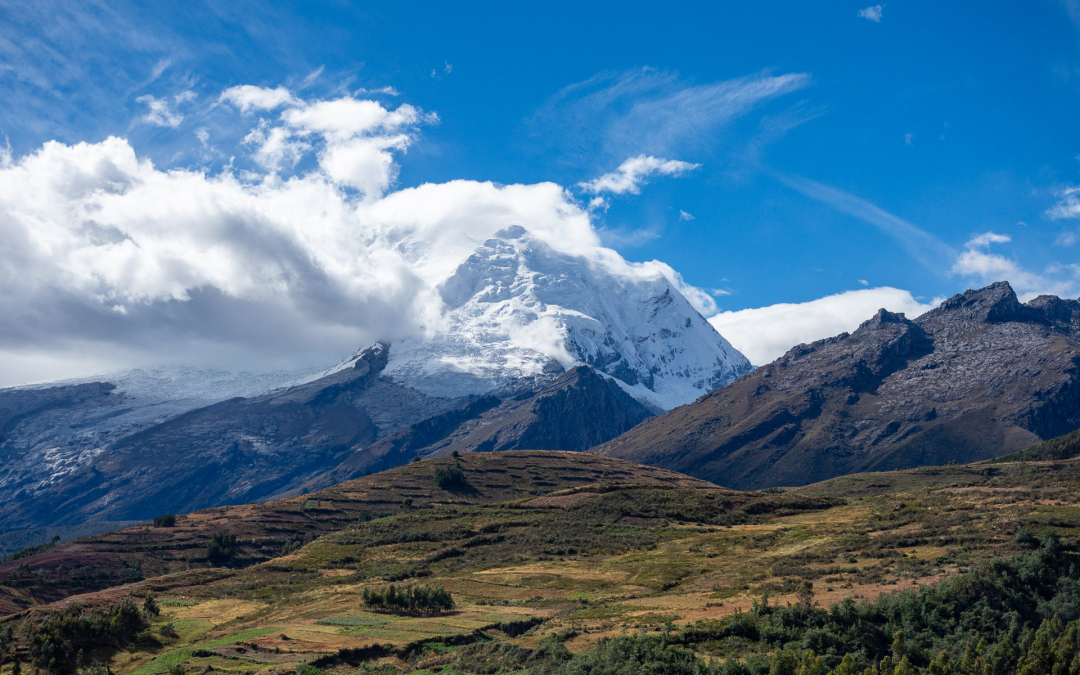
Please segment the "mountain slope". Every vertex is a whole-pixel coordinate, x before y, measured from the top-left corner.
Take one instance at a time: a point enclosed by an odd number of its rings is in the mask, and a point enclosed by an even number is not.
[[[694,403],[649,420],[616,439],[595,449],[599,453],[680,471],[731,487],[742,488],[805,484],[848,473],[980,460],[1003,455],[1080,427],[1080,302],[1044,296],[1022,305],[1007,282],[955,296],[914,321],[883,310],[853,333],[795,347],[776,361]]]
[[[199,508],[271,498],[339,464],[356,444],[373,442],[378,436],[448,408],[455,402],[428,398],[379,378],[387,360],[388,346],[380,344],[361,352],[346,368],[312,382],[251,398],[236,398],[193,410],[99,447],[78,471],[62,474],[41,485],[21,488],[0,506],[0,524],[6,529],[74,525],[91,520],[110,522],[145,520],[164,512],[185,512]]]
[[[590,367],[580,366],[570,370],[543,387],[501,399],[492,395],[477,398],[461,406],[413,425],[373,444],[355,447],[353,453],[335,469],[302,486],[302,490],[316,489],[362,476],[364,472],[403,464],[415,457],[443,456],[456,452],[498,452],[514,450],[561,450],[582,451],[625,432],[652,414],[647,408],[624,391],[610,379],[599,376]]]
[[[44,393],[0,392],[0,455],[9,461],[7,473],[0,473],[0,532],[22,530],[36,536],[43,527],[93,527],[102,529],[160,514],[274,498],[406,462],[414,456],[457,450],[584,449],[623,433],[650,413],[690,401],[746,372],[751,367],[684,298],[659,265],[630,265],[614,254],[577,255],[557,250],[514,225],[484,242],[436,287],[443,307],[425,336],[369,346],[336,367],[287,388],[195,406],[187,400],[153,399],[153,383],[141,382],[142,406],[131,407],[122,386],[105,383]],[[227,390],[229,383],[208,387],[196,381],[184,396]],[[409,428],[407,441],[386,439]]]

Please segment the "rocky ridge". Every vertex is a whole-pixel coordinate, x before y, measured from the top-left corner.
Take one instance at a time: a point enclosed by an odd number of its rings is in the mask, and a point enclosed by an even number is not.
[[[660,416],[595,449],[600,453],[682,472],[738,489],[805,484],[849,473],[981,460],[1007,454],[1080,427],[1080,303],[1045,295],[1022,305],[1008,283],[1001,282],[954,296],[915,320],[883,310],[851,333],[792,348],[787,354],[732,384]]]

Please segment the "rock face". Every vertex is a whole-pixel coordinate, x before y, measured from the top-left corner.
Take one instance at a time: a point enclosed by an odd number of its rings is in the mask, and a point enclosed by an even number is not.
[[[595,452],[683,472],[730,487],[743,489],[805,484],[848,473],[980,460],[1007,454],[1080,427],[1080,303],[1045,295],[1022,305],[1009,285],[1003,282],[955,296],[914,321],[882,310],[853,333],[795,347],[778,360],[692,403],[651,419],[618,438],[596,448]]]

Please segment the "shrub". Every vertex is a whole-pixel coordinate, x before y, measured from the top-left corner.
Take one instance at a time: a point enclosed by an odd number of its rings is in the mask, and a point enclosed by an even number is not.
[[[170,528],[175,526],[176,522],[176,515],[169,513],[154,517],[153,526],[157,528]]]
[[[437,486],[446,490],[459,490],[468,487],[468,483],[464,472],[460,464],[456,462],[450,465],[437,467],[434,472],[434,478]]]

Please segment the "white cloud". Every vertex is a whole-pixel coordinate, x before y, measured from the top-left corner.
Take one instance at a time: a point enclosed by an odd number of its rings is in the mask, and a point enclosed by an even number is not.
[[[710,318],[709,322],[755,365],[763,365],[776,359],[797,344],[808,343],[844,332],[851,332],[882,308],[895,312],[902,312],[911,320],[934,306],[920,303],[907,291],[889,287],[848,291],[803,303],[783,303],[760,308],[723,312]]]
[[[668,277],[705,316],[717,310],[707,292],[688,286],[674,270],[661,262],[630,263],[603,244],[587,210],[564,188],[556,184],[508,185],[462,180],[391,190],[395,154],[415,140],[418,124],[432,118],[407,105],[394,109],[348,97],[331,101],[302,101],[287,93],[276,98],[287,108],[277,120],[259,120],[246,141],[264,171],[238,174],[229,166],[215,174],[201,169],[158,169],[122,138],[70,145],[53,141],[20,158],[0,151],[0,317],[0,371],[26,373],[35,363],[46,369],[89,360],[76,355],[96,354],[95,370],[169,361],[254,369],[325,365],[376,339],[394,340],[439,329],[444,307],[436,289],[479,244],[510,224],[520,225],[558,250],[579,255],[615,274],[636,278]],[[228,100],[241,110],[278,105],[266,97],[244,96]],[[287,169],[308,152],[319,160],[298,174]]]
[[[444,72],[447,74],[451,74],[453,69],[453,65],[448,62],[445,62]]]
[[[1080,186],[1070,186],[1060,191],[1058,204],[1046,211],[1046,215],[1053,220],[1080,218]]]
[[[1055,245],[1067,247],[1075,245],[1080,239],[1080,234],[1074,231],[1064,231],[1055,240]]]
[[[393,96],[399,96],[401,93],[392,86],[385,86],[383,87],[374,89],[362,88],[358,89],[354,92],[354,96],[367,95],[374,95],[381,94]]]
[[[904,138],[905,144],[909,146],[912,145],[915,138],[915,134],[911,133],[905,133]]]
[[[171,101],[167,98],[157,98],[151,95],[146,95],[136,98],[137,102],[146,104],[148,111],[141,119],[145,122],[157,126],[176,128],[181,124],[184,118],[176,109],[179,104],[195,99],[195,94],[190,91],[184,91],[172,97]]]
[[[858,16],[874,22],[880,23],[882,16],[884,4],[879,5],[871,6],[858,11]]]
[[[1055,280],[1054,275],[1059,275],[1065,269],[1060,266],[1049,266],[1044,275],[1029,271],[1014,260],[1003,255],[989,252],[988,248],[992,244],[1000,244],[1012,242],[1010,236],[987,232],[972,237],[965,245],[965,249],[957,258],[950,271],[953,274],[975,279],[981,284],[1004,280],[1009,282],[1022,300],[1029,300],[1039,295],[1048,294],[1070,297],[1076,293],[1077,286],[1075,277]]]
[[[693,215],[683,210],[680,210],[679,215],[680,220],[687,221],[691,221],[695,219]]]
[[[647,183],[647,178],[653,175],[679,176],[700,167],[700,165],[676,160],[663,159],[642,154],[625,160],[614,172],[608,173],[590,181],[578,183],[584,191],[595,194],[606,192],[614,194],[639,194],[641,186]]]
[[[974,236],[966,244],[966,248],[986,248],[993,244],[1004,243],[1008,243],[1012,241],[1010,236],[998,234],[991,231]]]
[[[254,110],[267,111],[286,106],[300,105],[300,101],[285,87],[268,88],[249,85],[239,85],[225,90],[220,96],[219,101],[231,104],[244,113],[248,113]]]

